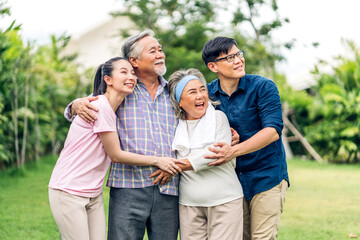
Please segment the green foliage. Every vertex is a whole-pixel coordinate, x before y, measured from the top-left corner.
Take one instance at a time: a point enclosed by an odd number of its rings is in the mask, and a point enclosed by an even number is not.
[[[312,106],[313,102],[313,100],[311,96],[304,90],[295,90],[290,86],[286,83],[286,79],[284,75],[276,74],[274,80],[278,88],[280,96],[282,102],[286,102],[289,103],[289,107],[292,109],[296,109],[296,113],[305,112]]]
[[[201,57],[202,48],[207,41],[212,38],[219,35],[232,37],[238,42],[238,46],[245,51],[246,63],[246,70],[248,73],[259,74],[272,78],[275,71],[275,62],[282,60],[282,56],[276,52],[280,47],[272,43],[269,34],[272,30],[281,26],[283,20],[277,18],[272,22],[265,26],[267,33],[263,33],[263,38],[245,36],[241,31],[238,26],[242,21],[254,21],[259,9],[265,5],[271,6],[272,10],[276,13],[277,9],[276,0],[270,2],[260,1],[251,1],[239,0],[234,3],[233,1],[195,0],[186,0],[182,1],[174,0],[152,0],[148,1],[138,0],[123,0],[124,4],[124,10],[120,11],[113,11],[112,16],[128,16],[136,25],[141,30],[149,28],[154,30],[165,51],[168,71],[165,78],[178,69],[192,67],[200,70],[208,81],[212,80],[216,77],[204,64]],[[219,18],[218,10],[224,10],[233,17],[233,27],[221,28],[219,31],[216,25]],[[247,17],[241,18],[240,11],[232,11],[235,9],[230,9],[226,10],[227,6],[240,5],[245,3],[252,6],[246,10],[241,9],[241,14]],[[127,31],[121,31],[122,37],[127,37],[131,34]]]
[[[10,8],[6,6],[6,1],[2,1],[4,2],[0,2],[0,17],[4,16],[5,15],[10,15]]]
[[[34,101],[38,103],[37,107],[37,111],[39,115],[41,141],[48,143],[40,145],[45,152],[52,151],[54,154],[58,152],[64,140],[65,140],[68,128],[68,124],[63,115],[64,108],[71,100],[75,98],[80,89],[84,84],[81,83],[79,74],[76,66],[74,62],[76,55],[70,56],[62,56],[61,53],[68,43],[70,39],[70,37],[64,35],[59,37],[51,36],[51,44],[39,47],[34,56],[34,63],[33,67],[34,83],[39,94],[36,94]]]
[[[314,98],[314,103],[313,108],[309,109],[309,115],[310,119],[314,124],[305,128],[306,134],[309,140],[322,155],[330,161],[342,163],[354,163],[360,161],[360,77],[359,73],[360,65],[360,51],[353,42],[347,41],[347,45],[351,50],[353,54],[353,59],[348,59],[340,56],[336,59],[340,65],[333,67],[333,73],[323,73],[316,67],[314,73],[317,78],[318,83],[313,90],[316,94]]]
[[[4,164],[8,164],[12,162],[15,154],[14,140],[16,136],[14,130],[18,128],[14,120],[17,119],[16,112],[18,109],[18,102],[23,100],[21,93],[23,90],[22,85],[24,85],[26,66],[24,63],[28,61],[29,49],[25,48],[18,34],[18,26],[14,27],[14,21],[6,31],[0,30],[0,93],[1,99],[0,115],[2,124],[0,125],[1,139],[0,145],[2,150],[0,156],[0,168],[2,168]]]
[[[271,41],[271,32],[276,29],[281,27],[285,23],[289,22],[289,18],[281,18],[277,12],[278,10],[277,0],[243,0],[233,1],[229,0],[225,1],[229,11],[233,13],[232,23],[236,28],[240,28],[243,23],[249,24],[255,35],[255,40],[261,42],[266,42]],[[259,21],[261,15],[261,10],[265,9],[274,13],[272,18],[268,19],[265,22]],[[233,10],[235,7],[235,11]]]
[[[4,148],[6,147],[5,143],[7,138],[4,134],[4,128],[2,127],[0,129],[0,170],[1,168],[1,161],[8,163],[9,162],[12,155],[11,152],[8,151]],[[8,121],[7,117],[5,115],[1,114],[0,115],[0,126],[4,126]],[[2,113],[4,108],[4,99],[1,95],[0,97],[0,113]]]
[[[69,124],[63,117],[64,107],[74,98],[88,89],[88,85],[80,81],[81,77],[74,62],[76,55],[66,56],[62,53],[71,38],[65,35],[59,36],[51,36],[51,44],[34,48],[34,43],[23,41],[20,32],[21,26],[13,23],[4,30],[0,29],[0,169],[14,165],[21,167],[24,163],[47,153],[58,153],[66,137]],[[0,3],[0,12],[4,6]]]

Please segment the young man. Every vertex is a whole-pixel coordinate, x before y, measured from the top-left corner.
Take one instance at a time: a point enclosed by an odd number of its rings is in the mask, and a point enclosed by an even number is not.
[[[256,75],[245,74],[245,60],[242,51],[238,49],[236,41],[225,37],[216,37],[206,43],[203,49],[202,56],[205,63],[211,71],[217,74],[218,78],[208,85],[209,94],[212,100],[220,100],[221,104],[216,108],[223,111],[227,116],[231,127],[235,129],[240,136],[240,143],[233,146],[222,143],[217,144],[218,148],[209,149],[216,154],[207,156],[207,158],[217,159],[210,165],[222,165],[237,156],[236,172],[244,190],[244,240],[251,239],[276,239],[278,232],[280,218],[286,193],[289,183],[285,153],[281,138],[281,132],[283,127],[281,103],[277,87],[274,82],[264,77]]]

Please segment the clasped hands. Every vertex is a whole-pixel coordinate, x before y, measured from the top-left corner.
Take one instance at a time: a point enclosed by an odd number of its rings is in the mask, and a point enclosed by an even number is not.
[[[232,160],[235,156],[231,146],[223,142],[215,143],[214,147],[210,147],[207,149],[215,154],[205,155],[204,157],[208,159],[216,159],[207,165],[212,166],[219,166],[224,164]],[[98,110],[91,102],[98,99],[97,95],[96,97],[85,97],[77,100],[73,102],[71,112],[72,115],[76,114],[88,122],[93,122],[97,119],[91,110],[98,111]],[[156,177],[156,179],[152,182],[155,184],[159,183],[160,186],[168,182],[175,175],[180,172],[181,174],[181,168],[176,167],[175,163],[183,164],[180,160],[174,161],[171,170],[166,171],[159,169],[149,175],[151,178]],[[231,127],[231,132],[232,136],[231,145],[233,146],[239,143],[240,137],[238,133]]]
[[[204,157],[208,159],[215,159],[215,160],[207,165],[211,166],[219,166],[224,164],[232,160],[235,156],[234,150],[231,147],[239,143],[240,139],[240,137],[238,133],[232,128],[231,127],[232,139],[231,146],[223,142],[221,142],[214,144],[214,147],[210,147],[207,149],[215,154],[213,154],[205,155]],[[150,174],[150,178],[156,177],[154,181],[153,180],[153,184],[157,184],[162,185],[167,183],[175,174],[171,174],[168,172],[159,169],[154,172]]]

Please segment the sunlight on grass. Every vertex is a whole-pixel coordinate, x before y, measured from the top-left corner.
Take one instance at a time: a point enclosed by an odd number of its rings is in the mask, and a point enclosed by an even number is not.
[[[321,165],[315,162],[296,160],[288,161],[291,186],[288,191],[285,205],[280,224],[279,240],[304,240],[331,239],[335,240],[348,239],[350,232],[360,236],[360,166],[330,165]],[[48,204],[47,186],[56,158],[52,157],[45,157],[40,163],[29,166],[23,171],[6,170],[0,173],[0,240],[15,240],[34,239],[38,240],[59,239],[59,235]],[[108,199],[109,189],[104,186],[104,198],[106,214],[108,209]]]
[[[288,191],[284,212],[281,218],[280,230],[278,239],[282,240],[293,239],[348,239],[350,233],[360,234],[360,210],[359,206],[360,196],[360,166],[321,165],[314,162],[305,162],[294,160],[289,162],[289,171],[291,186]]]

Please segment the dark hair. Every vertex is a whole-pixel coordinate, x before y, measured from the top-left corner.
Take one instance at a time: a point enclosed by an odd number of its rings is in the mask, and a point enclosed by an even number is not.
[[[202,59],[207,67],[208,63],[213,61],[217,58],[222,54],[227,54],[231,47],[235,45],[237,48],[237,44],[235,40],[230,38],[224,37],[217,37],[208,41],[204,46],[202,52]]]
[[[96,71],[94,79],[94,83],[93,96],[95,96],[103,94],[106,92],[107,86],[106,82],[104,80],[104,76],[106,75],[111,77],[112,75],[112,71],[114,70],[114,66],[113,63],[117,61],[122,60],[128,61],[128,60],[122,57],[115,57],[113,58],[112,58],[107,61],[99,66]]]

